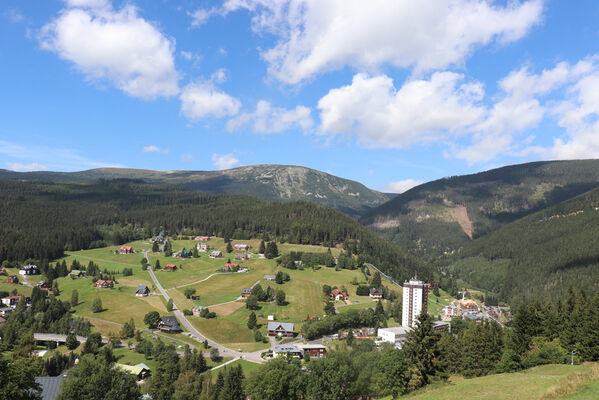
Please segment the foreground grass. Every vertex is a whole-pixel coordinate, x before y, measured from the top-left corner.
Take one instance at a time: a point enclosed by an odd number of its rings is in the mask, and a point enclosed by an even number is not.
[[[425,400],[440,400],[483,399],[496,400],[521,399],[539,400],[561,398],[562,394],[569,395],[563,388],[571,388],[573,381],[575,389],[582,389],[583,381],[576,377],[592,374],[594,369],[598,369],[597,364],[571,365],[547,365],[516,373],[492,375],[475,379],[453,378],[447,383],[432,385],[406,397],[410,399]],[[577,399],[598,398],[596,390],[591,397],[564,397]],[[590,386],[585,387],[589,390],[595,390]]]

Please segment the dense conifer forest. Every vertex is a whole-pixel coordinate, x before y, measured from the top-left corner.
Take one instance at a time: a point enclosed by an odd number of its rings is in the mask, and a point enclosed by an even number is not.
[[[570,284],[592,294],[599,286],[599,188],[536,213],[505,226],[497,231],[474,241],[465,247],[458,255],[460,259],[451,267],[455,273],[482,289],[497,293],[505,300],[516,302],[563,298]]]
[[[360,262],[371,262],[398,279],[406,279],[415,272],[424,277],[432,277],[430,268],[394,245],[377,236],[343,213],[306,202],[269,202],[246,196],[204,194],[183,187],[171,185],[156,185],[130,180],[102,180],[91,183],[48,183],[0,180],[0,261],[23,262],[28,259],[51,260],[62,257],[66,251],[101,247],[153,236],[164,230],[170,233],[187,235],[204,234],[236,239],[271,236],[282,242],[333,246],[349,241],[356,244],[350,247]]]

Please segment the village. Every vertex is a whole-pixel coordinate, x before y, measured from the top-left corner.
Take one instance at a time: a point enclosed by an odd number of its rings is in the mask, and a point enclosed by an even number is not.
[[[378,345],[388,343],[400,349],[420,312],[426,310],[438,319],[432,324],[437,331],[450,330],[453,317],[475,321],[492,320],[502,324],[508,311],[466,298],[454,299],[444,292],[437,296],[432,293],[431,284],[413,278],[400,286],[384,277],[380,287],[369,287],[376,268],[350,270],[305,264],[301,261],[294,261],[292,270],[277,264],[276,257],[267,258],[263,250],[264,243],[255,239],[231,243],[215,237],[170,238],[163,232],[149,241],[141,241],[115,247],[74,252],[58,262],[71,266],[64,277],[57,277],[51,284],[42,278],[40,268],[30,263],[19,268],[4,268],[3,273],[8,275],[0,289],[10,294],[1,298],[0,322],[23,301],[28,305],[31,298],[26,294],[34,287],[61,299],[70,300],[77,292],[78,302],[70,305],[74,314],[88,319],[105,340],[115,339],[121,327],[132,318],[144,335],[176,344],[179,349],[187,345],[202,351],[218,351],[214,367],[232,362],[247,363],[263,363],[272,358],[287,356],[309,359],[323,356],[336,341],[351,338],[372,340]],[[337,314],[362,309],[375,309],[380,301],[388,311],[394,303],[385,298],[385,292],[402,298],[402,320],[388,319],[385,327],[346,329],[308,341],[301,332],[302,324],[328,318],[324,308],[331,302]],[[131,343],[123,340],[122,349],[124,368],[134,369],[142,380],[151,374],[152,362],[135,356]],[[319,253],[330,251],[335,261],[341,250],[314,246],[291,245],[278,243],[278,255],[293,252]],[[145,317],[152,312],[160,316],[154,328],[143,325]],[[251,330],[248,319],[256,318]],[[102,302],[99,309],[94,308],[97,302]],[[45,343],[40,340],[41,352]]]

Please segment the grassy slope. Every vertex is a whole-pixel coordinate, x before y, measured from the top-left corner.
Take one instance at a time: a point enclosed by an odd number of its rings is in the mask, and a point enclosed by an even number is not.
[[[210,259],[206,253],[200,253],[200,257],[184,260],[150,252],[149,257],[152,266],[158,258],[162,266],[173,263],[184,267],[173,272],[156,271],[156,275],[179,308],[191,308],[195,305],[210,306],[238,298],[242,288],[250,286],[259,281],[264,289],[269,285],[274,289],[283,289],[286,293],[287,305],[278,306],[274,303],[260,303],[261,309],[256,312],[262,333],[266,334],[267,315],[275,315],[277,320],[297,323],[299,327],[308,315],[322,316],[325,299],[322,294],[322,285],[346,287],[353,302],[360,301],[349,308],[361,308],[375,305],[368,296],[355,296],[356,287],[350,283],[355,279],[362,284],[366,283],[365,276],[358,270],[339,270],[323,267],[317,270],[290,270],[277,267],[274,260],[260,259],[257,255],[239,264],[250,269],[250,273],[220,274],[200,283],[188,285],[196,290],[201,299],[195,302],[184,297],[184,288],[175,288],[173,286],[195,282],[219,271],[230,255],[225,253],[222,259]],[[76,314],[90,318],[96,329],[105,335],[121,330],[119,325],[101,320],[123,323],[133,317],[138,327],[143,327],[143,316],[154,309],[163,315],[167,314],[163,298],[159,296],[135,297],[135,286],[143,283],[152,289],[153,285],[147,272],[141,270],[141,253],[123,255],[114,253],[118,246],[71,252],[64,258],[69,266],[75,259],[85,265],[92,259],[102,269],[116,272],[128,267],[133,269],[133,277],[116,276],[119,283],[112,289],[93,289],[91,278],[72,279],[68,277],[57,279],[61,291],[59,299],[70,300],[73,289],[78,291],[80,304],[74,308]],[[242,306],[228,315],[220,315],[215,319],[204,319],[197,317],[189,317],[190,321],[205,335],[228,346],[245,350],[256,350],[265,348],[269,345],[254,342],[253,332],[246,327],[250,311]],[[264,275],[274,273],[281,270],[290,274],[291,280],[281,285],[263,280]],[[325,247],[282,244],[278,247],[281,252],[298,251],[326,251]],[[190,249],[196,243],[188,240],[172,240],[173,250]],[[104,311],[97,313],[91,312],[91,305],[95,296],[102,299]],[[151,247],[147,241],[129,243],[138,252]],[[223,238],[212,238],[210,244],[213,248],[225,250]],[[250,244],[253,250],[259,246],[259,240],[239,241]],[[402,294],[400,289],[384,279],[384,285]],[[182,340],[189,341],[184,335],[174,335]],[[334,255],[340,250],[332,249]]]
[[[590,372],[594,365],[586,365],[573,366],[565,365],[551,365],[541,366],[525,371],[516,373],[493,375],[474,379],[452,378],[447,384],[436,384],[412,394],[405,398],[417,400],[460,400],[464,399],[491,400],[525,399],[530,400],[552,398],[550,394],[554,392],[558,386],[563,385],[576,374],[584,374]],[[561,397],[565,398],[597,398],[599,392],[596,383],[578,388],[586,391],[590,397]]]
[[[465,207],[474,229],[474,237],[479,237],[523,216],[573,197],[599,186],[599,160],[575,160],[567,161],[536,162],[500,168],[475,174],[440,179],[416,187],[400,195],[372,211],[361,220],[364,224],[369,225],[389,239],[420,254],[458,248],[468,242],[468,238],[454,217],[450,215],[455,207],[461,205]],[[376,224],[382,222],[392,223],[394,226]]]

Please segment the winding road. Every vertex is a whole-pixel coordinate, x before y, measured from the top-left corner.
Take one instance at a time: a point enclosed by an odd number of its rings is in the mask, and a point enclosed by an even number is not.
[[[203,335],[194,327],[183,313],[176,305],[173,300],[173,312],[177,318],[190,334],[190,338],[194,339],[200,342],[208,341],[210,347],[218,349],[221,356],[224,357],[232,357],[234,360],[242,358],[255,363],[266,363],[260,356],[261,353],[266,350],[262,350],[255,352],[240,352],[229,348],[219,343],[213,341],[207,338]],[[155,275],[148,257],[149,249],[143,252],[144,256],[148,262],[148,271],[156,287],[167,302],[170,298],[166,291],[160,283]]]

